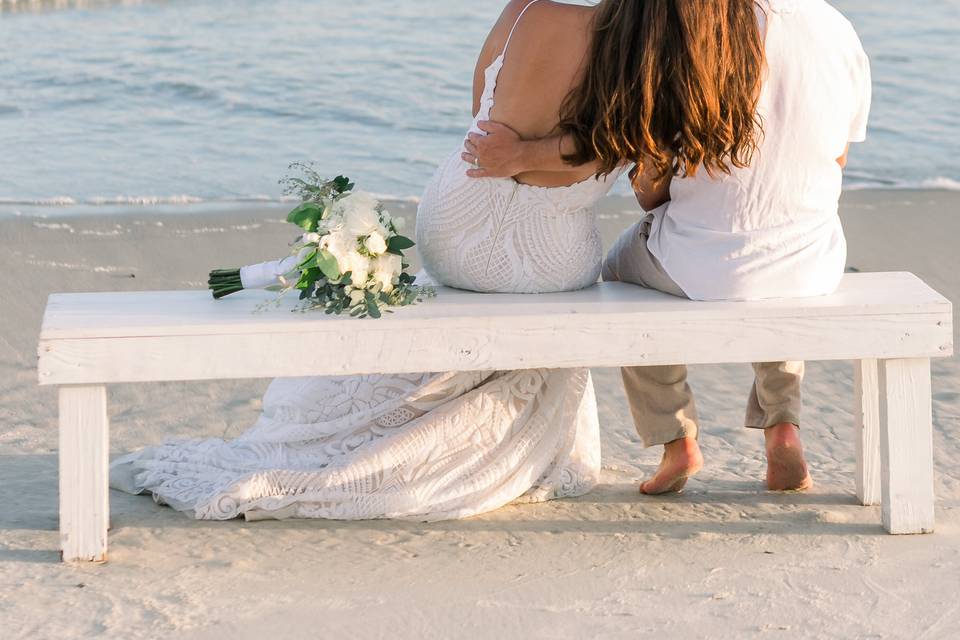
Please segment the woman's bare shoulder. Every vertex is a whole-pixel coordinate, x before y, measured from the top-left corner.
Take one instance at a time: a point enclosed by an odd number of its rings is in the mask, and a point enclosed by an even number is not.
[[[578,6],[541,0],[528,8],[514,31],[497,84],[497,99],[491,115],[528,137],[539,137],[554,130],[562,103],[576,82],[588,51],[592,35],[589,7]]]
[[[542,26],[552,25],[567,28],[571,25],[581,27],[589,23],[595,11],[595,6],[569,4],[565,2],[558,2],[551,0],[539,0],[530,5],[528,0],[522,0],[518,3],[519,9],[517,16],[526,9],[524,16],[524,22],[528,22]]]
[[[528,8],[516,28],[511,45],[531,50],[542,49],[552,44],[563,43],[572,44],[589,39],[590,26],[595,9],[590,6],[568,4],[549,0],[540,0]],[[529,2],[520,2],[522,12]]]
[[[492,35],[501,46],[505,44],[514,25],[516,25],[513,42],[528,40],[541,40],[547,36],[566,37],[570,35],[571,30],[584,30],[589,25],[595,7],[580,5],[575,5],[549,0],[538,0],[531,4],[531,0],[510,0],[504,9]],[[518,21],[522,13],[522,20]]]

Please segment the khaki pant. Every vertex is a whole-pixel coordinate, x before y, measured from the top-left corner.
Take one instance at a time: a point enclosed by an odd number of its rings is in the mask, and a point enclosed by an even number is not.
[[[667,366],[626,367],[621,370],[636,429],[647,447],[659,445],[684,437],[698,437],[698,420],[693,394],[687,382],[687,368],[684,364]],[[754,363],[755,379],[748,402],[745,421],[746,427],[762,429],[782,423],[800,424],[801,386],[804,370],[804,362]],[[687,297],[646,247],[653,218],[649,213],[646,218],[623,233],[609,253],[603,265],[603,280],[608,281],[623,281],[682,297]]]

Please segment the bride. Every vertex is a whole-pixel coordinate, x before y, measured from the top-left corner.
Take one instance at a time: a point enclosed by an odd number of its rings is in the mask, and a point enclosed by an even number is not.
[[[202,519],[310,517],[344,519],[399,518],[434,520],[465,517],[493,510],[514,501],[532,502],[585,494],[598,482],[600,467],[598,416],[589,369],[540,370],[461,372],[278,379],[267,389],[259,421],[238,439],[173,441],[122,457],[111,466],[111,486],[133,493],[150,492],[158,501]],[[424,191],[417,218],[417,245],[428,277],[439,284],[481,292],[529,294],[574,290],[594,285],[601,271],[602,248],[593,209],[621,174],[623,166],[604,174],[595,163],[549,172],[535,171],[504,179],[470,179],[459,147],[440,165]],[[555,133],[569,100],[591,80],[584,76],[594,37],[600,38],[610,25],[594,24],[596,15],[625,16],[631,12],[597,10],[630,0],[603,0],[598,6],[578,6],[543,0],[510,1],[482,47],[474,78],[473,133],[481,120],[497,119],[530,139]]]
[[[238,439],[173,441],[122,457],[111,465],[111,486],[131,493],[150,492],[158,501],[202,519],[310,517],[344,519],[403,518],[434,520],[465,517],[495,509],[518,499],[529,502],[585,494],[599,481],[600,455],[597,409],[588,369],[432,373],[277,379],[267,389],[259,421]],[[417,215],[417,246],[427,274],[438,284],[484,292],[534,293],[576,290],[597,282],[603,251],[592,208],[610,189],[620,172],[595,180],[592,165],[565,172],[534,172],[514,179],[471,180],[459,147],[440,165],[425,190]],[[474,82],[474,122],[495,117],[532,136],[549,134],[556,127],[562,102],[574,86],[591,41],[593,8],[539,0],[510,3],[491,32],[479,57]]]

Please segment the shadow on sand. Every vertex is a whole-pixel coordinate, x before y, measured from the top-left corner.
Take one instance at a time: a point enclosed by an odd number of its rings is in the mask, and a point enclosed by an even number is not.
[[[656,536],[669,539],[695,539],[699,537],[764,535],[843,536],[885,536],[879,521],[879,509],[860,506],[852,494],[820,489],[805,493],[770,493],[752,481],[714,481],[709,489],[698,488],[676,495],[661,497],[642,496],[632,483],[604,484],[585,496],[539,504],[511,505],[491,513],[462,520],[429,523],[411,520],[333,521],[329,520],[199,521],[155,503],[149,498],[111,491],[111,530],[148,528],[195,529],[198,535],[216,536],[218,531],[232,531],[240,528],[270,536],[281,530],[356,531],[421,533],[426,532],[579,535],[616,535]],[[34,531],[56,545],[57,501],[56,455],[0,455],[0,534]],[[14,548],[0,544],[0,562],[57,562],[60,554],[54,549]]]

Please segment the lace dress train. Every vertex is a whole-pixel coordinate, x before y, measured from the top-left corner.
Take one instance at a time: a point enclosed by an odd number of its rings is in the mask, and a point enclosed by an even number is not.
[[[532,502],[587,493],[598,480],[600,454],[596,406],[589,370],[575,369],[276,379],[265,394],[262,415],[256,424],[238,439],[174,441],[120,458],[112,464],[111,485],[129,492],[150,491],[158,501],[203,519],[311,517],[341,519],[400,518],[434,520],[465,517],[491,510],[518,499]]]

